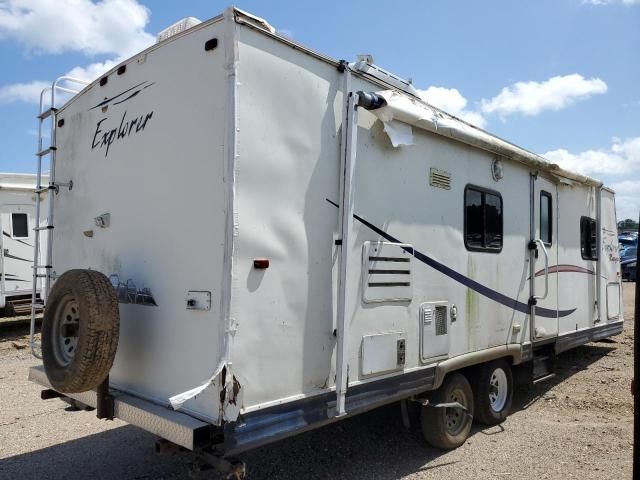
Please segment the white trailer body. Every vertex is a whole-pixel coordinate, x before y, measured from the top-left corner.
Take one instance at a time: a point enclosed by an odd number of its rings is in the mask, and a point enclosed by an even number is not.
[[[32,267],[34,259],[35,222],[36,174],[0,173],[0,225],[2,232],[0,239],[0,248],[2,252],[0,267],[0,309],[4,309],[5,313],[14,314],[28,314],[31,310],[32,280],[33,272]],[[38,285],[37,291],[41,290]]]
[[[596,181],[566,171],[411,97],[409,86],[365,63],[350,66],[325,57],[273,32],[266,23],[232,8],[222,15],[170,38],[129,59],[78,94],[55,114],[65,124],[57,130],[57,179],[74,185],[56,195],[52,267],[54,276],[75,268],[98,270],[111,278],[120,298],[120,339],[109,381],[116,397],[116,415],[191,449],[222,439],[225,451],[236,452],[439,387],[448,372],[502,357],[515,364],[533,360],[542,346],[560,351],[621,332],[623,319],[613,192]],[[368,110],[356,92],[375,92],[386,101],[381,108]],[[95,406],[96,394],[88,392],[68,395]],[[47,386],[42,368],[34,368],[31,378]]]

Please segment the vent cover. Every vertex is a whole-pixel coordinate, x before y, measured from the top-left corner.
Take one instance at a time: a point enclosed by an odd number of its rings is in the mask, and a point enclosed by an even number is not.
[[[363,246],[363,302],[368,303],[394,301],[407,301],[412,299],[411,260],[413,254],[412,245],[387,242],[365,242]]]
[[[451,176],[449,172],[444,171],[433,168],[430,168],[430,185],[434,187],[449,190],[451,189]]]
[[[447,334],[447,306],[436,306],[435,309],[435,335],[438,336]]]

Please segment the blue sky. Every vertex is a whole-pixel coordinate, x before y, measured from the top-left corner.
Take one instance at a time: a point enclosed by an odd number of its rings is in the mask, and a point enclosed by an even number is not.
[[[410,77],[428,101],[564,166],[601,179],[618,191],[618,218],[638,218],[640,200],[640,0],[569,0],[405,1],[394,10],[395,4],[379,1],[265,2],[246,0],[236,6],[267,19],[277,29],[304,44],[337,58],[353,60],[358,53],[372,53],[377,64],[401,76]],[[152,43],[157,32],[185,16],[194,16],[203,20],[220,13],[229,4],[210,0],[174,2],[133,0],[0,0],[0,171],[30,172],[35,170],[37,94],[45,83],[68,72],[91,80],[121,60]]]

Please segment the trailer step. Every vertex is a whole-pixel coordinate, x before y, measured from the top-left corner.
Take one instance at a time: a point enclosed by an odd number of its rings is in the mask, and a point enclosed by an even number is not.
[[[545,381],[555,377],[557,375],[554,373],[550,373],[548,374],[538,378],[534,378],[533,383],[533,384],[537,384]]]
[[[556,358],[554,352],[545,352],[538,355],[535,355],[533,361],[533,370],[532,374],[533,383],[537,383],[550,378],[555,375],[555,370]]]
[[[25,315],[31,313],[32,309],[31,299],[26,303],[20,303],[8,302],[7,306],[11,309],[13,315],[17,316],[21,315]],[[42,311],[45,306],[41,304],[37,304],[37,305],[34,309],[37,314]]]

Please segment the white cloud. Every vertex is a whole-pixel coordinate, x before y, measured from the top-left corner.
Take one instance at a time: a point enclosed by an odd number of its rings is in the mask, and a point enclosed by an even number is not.
[[[22,83],[18,83],[0,87],[0,103],[4,103],[23,102],[27,103],[38,104],[41,91],[46,87],[51,85],[50,82],[38,81],[32,81],[34,82]]]
[[[103,0],[96,2],[89,0],[0,0],[0,37],[13,39],[23,45],[31,52],[55,54],[72,51],[87,55],[104,54],[131,55],[145,48],[154,41],[154,37],[144,30],[150,15],[149,10],[135,0]]]
[[[560,110],[580,100],[586,99],[594,95],[605,93],[608,88],[605,82],[598,78],[585,79],[582,75],[576,73],[568,75],[554,77],[542,82],[531,81],[525,82],[518,82],[502,89],[498,95],[488,100],[484,98],[481,103],[483,113],[488,114],[497,114],[504,117],[516,113],[533,116],[547,110]]]
[[[598,5],[607,5],[620,3],[626,6],[640,5],[640,0],[583,0],[583,3],[587,4]]]
[[[620,175],[640,172],[640,136],[623,140],[614,137],[610,149],[600,150],[589,150],[573,154],[565,149],[558,149],[544,153],[543,157],[565,169],[588,175],[597,177],[605,175]]]
[[[466,109],[468,101],[457,89],[431,86],[424,90],[418,90],[420,97],[428,103],[479,127],[484,127],[485,123],[485,118],[478,112]]]
[[[144,31],[150,15],[149,10],[135,0],[102,0],[97,2],[84,0],[0,0],[0,38],[11,38],[23,44],[28,50],[40,53],[54,54],[73,51],[89,56],[96,54],[115,54],[113,58],[100,62],[95,62],[85,66],[77,66],[64,75],[91,82],[122,61],[154,43],[154,36]],[[0,87],[0,103],[22,102],[38,104],[40,92],[51,83],[39,80],[29,82],[12,84]],[[79,85],[70,85],[75,89]]]
[[[36,80],[31,82],[12,84],[6,86],[0,87],[0,104],[18,102],[29,103],[37,105],[39,104],[40,93],[46,88],[51,86],[51,82]],[[85,67],[75,67],[64,75],[88,82],[90,82],[97,78],[119,63],[122,59],[121,58],[102,62],[93,63]],[[81,89],[82,85],[72,83],[67,86],[76,90]],[[62,93],[61,100],[65,100],[69,98]],[[44,105],[48,105],[47,101]]]
[[[112,68],[126,58],[121,57],[119,58],[102,62],[93,63],[85,67],[75,67],[64,75],[74,78],[90,82],[97,78]]]
[[[560,149],[544,153],[544,157],[568,170],[574,171],[597,178],[607,177],[610,181],[605,183],[616,192],[616,211],[618,220],[629,218],[637,219],[640,208],[640,180],[638,176],[640,172],[640,137],[634,137],[623,140],[618,138],[612,139],[612,144],[608,149],[590,150],[578,153],[571,153],[564,149]],[[624,180],[612,181],[612,177],[624,178]]]
[[[640,210],[640,180],[626,180],[609,185],[616,193],[616,213],[618,219],[633,219],[637,222]]]

